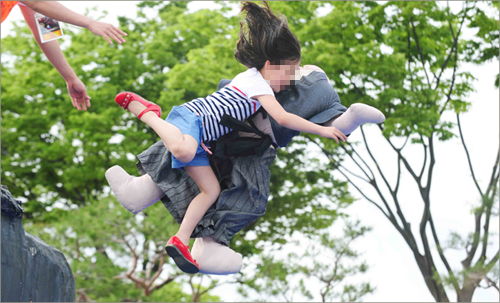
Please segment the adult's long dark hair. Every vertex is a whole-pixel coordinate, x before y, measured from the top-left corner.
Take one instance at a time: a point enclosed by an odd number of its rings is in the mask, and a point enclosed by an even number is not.
[[[294,62],[300,61],[301,57],[301,49],[299,41],[293,33],[289,29],[286,16],[282,15],[279,17],[273,14],[267,3],[264,0],[264,7],[251,2],[243,2],[240,14],[246,11],[245,22],[240,22],[240,27],[239,38],[234,55],[238,61],[249,68],[255,67],[259,70],[264,66],[267,60],[274,64],[280,64],[282,60],[288,60]]]

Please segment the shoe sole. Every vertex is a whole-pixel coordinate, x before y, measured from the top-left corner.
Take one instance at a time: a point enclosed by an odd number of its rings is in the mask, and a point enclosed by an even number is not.
[[[201,270],[198,272],[202,274],[213,275],[217,275],[222,276],[236,274],[241,270],[239,270],[232,272],[216,273],[209,272],[205,272]]]
[[[184,272],[191,274],[195,274],[199,272],[199,268],[194,264],[185,258],[178,248],[174,245],[173,244],[170,244],[166,245],[165,249],[167,253],[174,261],[179,268]]]

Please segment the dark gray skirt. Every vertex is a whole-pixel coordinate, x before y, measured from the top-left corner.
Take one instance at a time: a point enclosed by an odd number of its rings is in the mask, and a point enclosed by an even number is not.
[[[262,156],[230,157],[224,160],[209,156],[211,165],[221,185],[221,193],[218,199],[207,212],[192,233],[191,238],[210,236],[217,242],[228,246],[232,237],[252,221],[265,214],[270,188],[270,166],[276,157],[277,150],[270,148]],[[180,224],[190,203],[199,192],[199,188],[185,171],[172,168],[171,155],[161,140],[137,156],[138,160],[137,166],[141,174],[149,174],[152,179],[163,191],[166,195],[161,200],[175,220]]]

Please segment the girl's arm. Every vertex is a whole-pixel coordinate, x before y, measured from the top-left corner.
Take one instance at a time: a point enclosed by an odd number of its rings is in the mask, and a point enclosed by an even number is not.
[[[66,81],[68,90],[72,100],[73,106],[79,110],[82,108],[85,110],[90,106],[90,97],[88,97],[85,86],[77,76],[66,60],[61,50],[57,41],[52,41],[45,43],[41,43],[37,27],[35,17],[34,19],[35,12],[28,7],[24,6],[20,6],[23,15],[36,41],[41,49],[48,59]]]
[[[286,112],[273,95],[263,95],[255,97],[261,104],[264,108],[276,121],[279,125],[298,131],[305,132],[319,135],[328,138],[333,138],[338,143],[338,138],[345,142],[347,138],[344,134],[334,127],[327,127],[315,124],[294,114]]]
[[[95,34],[103,37],[111,44],[113,44],[110,38],[119,43],[125,42],[121,35],[127,36],[127,34],[110,24],[99,22],[77,13],[67,8],[58,2],[56,1],[20,1],[20,2],[33,10],[53,19],[75,25],[81,27],[86,28]]]

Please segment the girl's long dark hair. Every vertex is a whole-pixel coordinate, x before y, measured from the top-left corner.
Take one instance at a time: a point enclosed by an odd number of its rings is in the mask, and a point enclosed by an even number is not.
[[[234,55],[237,60],[248,68],[256,67],[259,71],[264,66],[267,60],[274,64],[280,64],[282,60],[288,60],[294,62],[300,61],[301,57],[301,49],[299,41],[293,33],[289,29],[286,16],[282,15],[279,17],[273,14],[266,1],[264,1],[264,7],[251,2],[243,2],[240,14],[246,11],[245,22],[240,22],[239,38]]]

